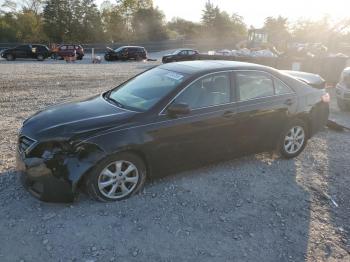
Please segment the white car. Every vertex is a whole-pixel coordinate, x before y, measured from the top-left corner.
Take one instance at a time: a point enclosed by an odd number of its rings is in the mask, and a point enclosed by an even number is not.
[[[348,67],[344,69],[341,75],[341,78],[339,82],[336,87],[336,91],[337,101],[339,108],[343,111],[349,110],[350,108],[350,67]]]

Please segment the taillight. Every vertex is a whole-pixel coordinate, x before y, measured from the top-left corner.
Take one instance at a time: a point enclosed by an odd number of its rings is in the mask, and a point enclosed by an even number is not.
[[[326,103],[330,103],[330,97],[329,93],[324,93],[326,94],[322,95],[321,100]]]

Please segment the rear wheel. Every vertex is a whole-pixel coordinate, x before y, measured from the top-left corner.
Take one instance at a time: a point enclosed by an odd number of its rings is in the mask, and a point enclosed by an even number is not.
[[[37,57],[38,62],[39,61],[43,61],[45,59],[43,55],[39,54]]]
[[[338,106],[341,111],[347,111],[348,109],[348,107],[346,103],[343,99],[339,98],[337,98],[337,102]]]
[[[127,153],[121,153],[106,159],[96,166],[88,176],[86,180],[86,188],[89,195],[96,200],[101,201],[116,201],[128,198],[138,192],[143,186],[146,179],[146,168],[144,163],[140,158],[133,154]]]
[[[279,144],[279,151],[281,155],[285,158],[293,158],[299,155],[304,149],[307,143],[308,136],[307,131],[307,126],[304,121],[297,119],[288,124],[286,128],[284,130],[281,136]]]
[[[142,61],[144,59],[139,55],[137,55],[135,60],[138,61]]]
[[[11,61],[15,60],[15,57],[11,54],[7,54],[6,57],[7,61]]]

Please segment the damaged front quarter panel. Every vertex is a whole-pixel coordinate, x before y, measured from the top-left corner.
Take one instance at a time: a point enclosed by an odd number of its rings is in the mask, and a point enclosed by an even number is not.
[[[18,157],[22,160],[25,173],[24,178],[24,183],[33,194],[43,201],[58,202],[70,202],[74,200],[78,193],[78,186],[84,175],[96,165],[96,163],[106,156],[105,151],[95,144],[86,142],[81,144],[73,143],[68,143],[64,141],[59,141],[51,142],[43,143],[36,148],[26,157]]]

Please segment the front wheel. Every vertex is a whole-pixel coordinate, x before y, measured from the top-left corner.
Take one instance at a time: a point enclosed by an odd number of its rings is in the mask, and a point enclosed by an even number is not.
[[[38,61],[44,61],[44,59],[45,59],[43,55],[38,55],[37,58]]]
[[[110,201],[116,201],[128,198],[141,190],[145,182],[147,173],[145,164],[138,156],[128,153],[122,153],[108,158],[97,165],[88,176],[86,180],[86,188],[89,195],[96,200],[105,202]]]
[[[11,54],[7,54],[6,56],[6,60],[9,61],[14,61],[15,59],[15,57]]]
[[[289,123],[283,132],[280,139],[279,146],[279,151],[282,156],[287,159],[296,157],[297,156],[303,151],[307,143],[308,136],[307,133],[307,125],[301,120],[294,120],[290,123]]]

